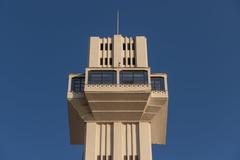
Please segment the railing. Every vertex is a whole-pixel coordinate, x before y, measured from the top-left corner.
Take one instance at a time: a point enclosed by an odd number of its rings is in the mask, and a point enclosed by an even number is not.
[[[167,93],[167,90],[152,90],[151,92],[154,94],[162,94],[163,95]]]
[[[84,86],[80,86],[84,88],[87,86],[89,88],[144,88],[151,87],[151,93],[152,92],[154,94],[166,94],[167,90],[163,89],[157,89],[153,88],[152,89],[151,84],[81,84],[85,86],[83,87]],[[83,94],[84,90],[85,89],[81,90],[77,91],[77,92],[72,90],[71,92],[75,94]]]
[[[85,84],[85,86],[89,87],[98,88],[104,87],[102,88],[111,87],[125,87],[123,88],[128,87],[132,87],[136,88],[143,87],[148,87],[152,85],[150,84]]]

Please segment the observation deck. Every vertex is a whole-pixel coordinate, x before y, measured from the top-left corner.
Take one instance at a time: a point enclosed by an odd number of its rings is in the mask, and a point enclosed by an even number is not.
[[[152,144],[160,144],[165,143],[165,134],[167,119],[168,92],[167,85],[167,73],[162,73],[150,74],[148,77],[148,72],[136,70],[123,73],[126,74],[125,80],[122,71],[112,71],[106,70],[102,75],[92,69],[93,76],[89,70],[87,74],[69,74],[68,94],[67,94],[70,117],[70,125],[82,124],[82,129],[84,129],[84,122],[110,122],[115,121],[128,122],[128,121],[132,122],[147,121],[152,123]],[[72,131],[76,127],[71,127]],[[105,76],[106,82],[104,79]]]

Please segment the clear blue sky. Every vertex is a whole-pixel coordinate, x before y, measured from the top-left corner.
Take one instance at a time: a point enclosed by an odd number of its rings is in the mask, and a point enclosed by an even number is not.
[[[82,146],[69,145],[69,135],[66,97],[68,73],[82,72],[86,66],[89,36],[112,36],[115,32],[115,13],[118,8],[121,13],[120,33],[125,36],[145,35],[148,39],[148,47],[149,61],[153,72],[169,72],[169,89],[170,97],[167,142],[166,146],[153,146],[153,160],[240,160],[240,98],[239,94],[240,84],[240,0],[160,0],[156,1],[124,0],[119,1],[111,0],[100,1],[60,0],[0,0],[0,140],[0,160],[81,160]]]

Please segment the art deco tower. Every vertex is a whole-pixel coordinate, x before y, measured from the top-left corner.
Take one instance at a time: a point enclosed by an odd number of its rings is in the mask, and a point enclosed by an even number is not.
[[[89,52],[89,64],[84,73],[69,75],[68,91],[67,95],[69,115],[70,137],[72,144],[84,144],[84,160],[152,160],[152,144],[165,144],[166,140],[166,132],[168,101],[168,96],[167,73],[151,73],[151,69],[148,64],[147,41],[145,36],[137,36],[133,38],[124,37],[120,35],[115,35],[109,38],[90,37]]]

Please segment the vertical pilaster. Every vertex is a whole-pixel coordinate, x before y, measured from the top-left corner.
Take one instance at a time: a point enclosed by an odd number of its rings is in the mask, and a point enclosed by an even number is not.
[[[137,36],[135,41],[136,49],[135,47],[136,51],[136,67],[148,67],[148,63],[147,48],[147,41],[145,37],[143,36]]]
[[[151,138],[151,124],[148,122],[140,122],[139,125],[139,132],[140,148],[140,160],[152,160],[152,155]]]
[[[116,67],[121,67],[122,65],[121,59],[122,47],[122,36],[120,35],[114,35],[113,40],[113,66]]]
[[[114,133],[113,138],[113,160],[123,160],[122,147],[122,123],[116,122],[115,121],[113,128],[114,126],[113,133]]]
[[[99,37],[90,37],[89,54],[89,62],[88,66],[91,67],[98,67],[100,66],[99,61],[100,44],[99,41],[100,43],[99,39],[100,41]]]
[[[98,132],[96,131],[97,125],[96,123],[88,122],[86,125],[86,132],[85,149],[85,160],[96,160],[97,157],[96,152],[96,146],[95,148],[97,140],[96,133]]]

